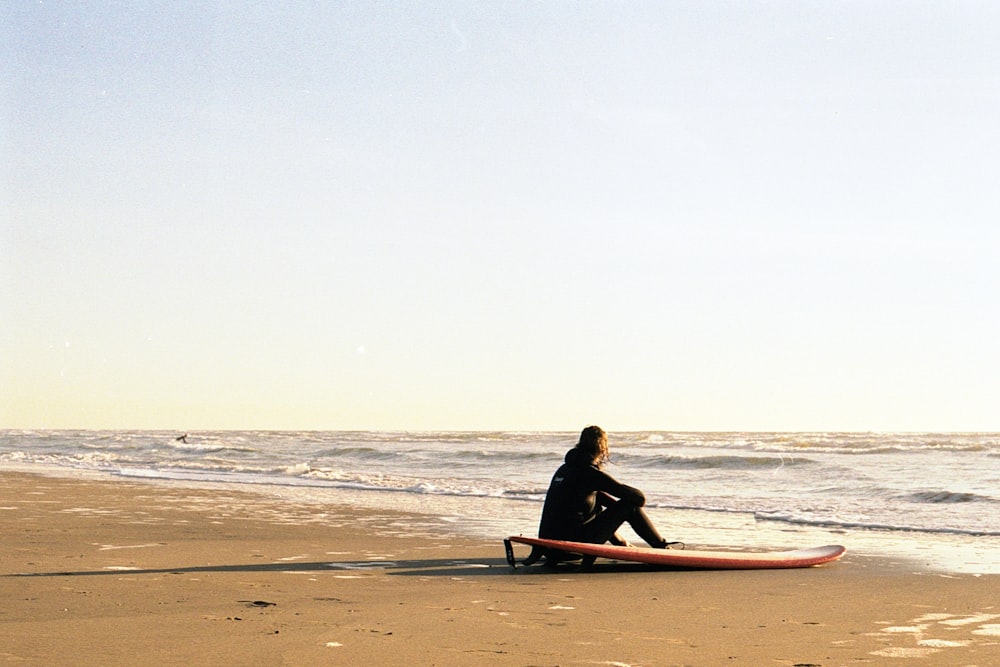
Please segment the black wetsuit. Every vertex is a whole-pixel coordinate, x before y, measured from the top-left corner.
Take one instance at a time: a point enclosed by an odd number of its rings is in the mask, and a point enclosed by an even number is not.
[[[646,525],[636,528],[639,535],[652,543],[663,543],[662,539],[651,526],[640,508],[645,504],[644,494],[638,489],[622,484],[593,464],[588,456],[574,448],[567,453],[563,463],[553,477],[546,496],[538,533],[541,538],[598,543],[611,539],[616,542],[615,531],[626,520],[635,528],[637,523]],[[645,530],[647,525],[651,531]]]

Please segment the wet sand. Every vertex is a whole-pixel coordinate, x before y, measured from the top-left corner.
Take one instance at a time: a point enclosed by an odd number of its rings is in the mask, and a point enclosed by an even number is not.
[[[427,517],[322,505],[296,508],[250,493],[182,488],[161,483],[68,479],[0,472],[0,664],[315,665],[798,665],[997,665],[1000,654],[1000,577],[946,574],[921,570],[914,565],[848,555],[837,563],[811,569],[739,572],[668,571],[604,562],[588,573],[569,569],[509,571],[500,544],[442,534]]]

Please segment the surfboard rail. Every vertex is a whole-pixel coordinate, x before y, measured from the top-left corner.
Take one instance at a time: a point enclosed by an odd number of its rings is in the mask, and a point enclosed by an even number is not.
[[[586,557],[595,557],[690,569],[782,569],[811,567],[835,561],[844,555],[846,548],[841,545],[827,545],[802,549],[764,552],[756,551],[678,550],[586,543],[519,536],[511,536],[504,540],[508,561],[515,567],[512,543],[518,543]]]

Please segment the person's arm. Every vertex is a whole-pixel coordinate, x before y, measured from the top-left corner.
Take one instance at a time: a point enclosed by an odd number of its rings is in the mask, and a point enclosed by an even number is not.
[[[597,504],[602,507],[609,507],[618,500],[612,496],[608,493],[604,491],[597,491]]]
[[[603,471],[593,468],[595,487],[598,492],[598,502],[607,506],[603,502],[606,495],[623,500],[636,506],[641,507],[645,505],[645,497],[642,491],[636,488],[621,483]]]

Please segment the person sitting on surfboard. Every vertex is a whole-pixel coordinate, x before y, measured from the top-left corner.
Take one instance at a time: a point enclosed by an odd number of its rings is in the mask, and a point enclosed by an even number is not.
[[[642,491],[619,482],[601,469],[610,457],[605,430],[597,426],[588,426],[582,431],[578,444],[566,454],[564,461],[553,476],[545,498],[538,534],[540,538],[601,544],[609,541],[613,544],[626,546],[627,542],[617,534],[618,527],[627,522],[640,537],[653,548],[683,547],[682,543],[666,541],[658,532],[643,509],[645,497]],[[551,561],[556,554],[534,549],[525,563],[530,564],[544,556]]]

